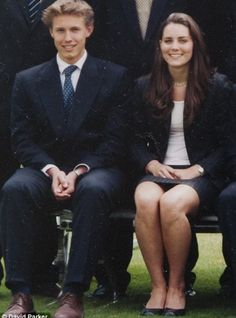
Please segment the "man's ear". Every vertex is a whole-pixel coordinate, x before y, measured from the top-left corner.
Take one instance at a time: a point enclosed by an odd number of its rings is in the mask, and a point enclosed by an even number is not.
[[[94,30],[94,26],[92,25],[88,25],[87,28],[87,38],[90,37]]]
[[[52,26],[49,30],[51,37],[54,38],[52,28]]]

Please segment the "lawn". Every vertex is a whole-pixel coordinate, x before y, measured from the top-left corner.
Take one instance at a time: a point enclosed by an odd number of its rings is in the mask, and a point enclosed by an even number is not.
[[[232,301],[223,299],[217,295],[219,287],[218,279],[224,268],[224,263],[221,252],[221,234],[198,234],[199,247],[200,255],[198,263],[194,270],[197,275],[197,280],[195,284],[195,289],[197,293],[194,297],[189,298],[187,304],[187,312],[186,317],[193,318],[197,317],[202,318],[236,318],[236,306]],[[115,304],[102,301],[95,301],[85,297],[86,318],[130,318],[137,317],[142,306],[148,298],[149,290],[149,280],[139,249],[135,247],[133,258],[130,267],[130,272],[132,275],[132,280],[128,290],[128,297]],[[38,313],[53,313],[56,307],[52,299],[36,297],[35,302],[35,306]],[[2,286],[0,289],[0,312],[4,311],[9,301],[9,292]],[[92,282],[91,290],[95,287],[95,282]]]

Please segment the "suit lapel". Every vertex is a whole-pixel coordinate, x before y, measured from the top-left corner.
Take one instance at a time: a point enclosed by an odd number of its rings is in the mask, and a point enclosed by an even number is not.
[[[132,32],[134,37],[139,43],[143,43],[143,40],[139,24],[138,16],[136,7],[135,0],[119,0],[121,4],[123,9],[123,13],[126,18],[128,24],[129,24],[131,32]],[[146,0],[142,0],[144,1]]]
[[[158,28],[162,20],[163,15],[165,11],[165,7],[166,7],[168,1],[166,0],[153,0],[150,16],[148,23],[146,35],[145,40],[151,39],[154,32],[155,34]]]
[[[55,59],[53,59],[42,71],[40,75],[38,80],[38,84],[39,94],[46,112],[48,116],[50,122],[55,131],[59,136],[63,136],[65,132],[65,123],[64,119],[65,119],[64,113],[63,102],[63,96],[60,77],[58,67]]]
[[[101,75],[98,70],[97,66],[94,59],[92,57],[88,56],[87,60],[86,60],[81,72],[79,80],[77,86],[75,94],[74,102],[69,116],[67,125],[69,134],[72,135],[77,131],[78,131],[86,117],[93,104],[93,102],[99,90],[102,80]]]

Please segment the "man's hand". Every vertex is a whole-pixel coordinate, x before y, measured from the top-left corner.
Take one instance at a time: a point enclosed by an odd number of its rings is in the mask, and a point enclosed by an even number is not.
[[[64,191],[71,197],[75,190],[75,186],[77,178],[78,178],[78,174],[77,176],[74,171],[72,171],[67,174],[66,179],[68,186],[66,190]]]
[[[53,167],[47,170],[47,174],[52,178],[52,184],[51,188],[54,195],[57,200],[65,200],[70,198],[70,194],[68,193],[67,192],[68,186],[69,186],[67,181],[65,172],[60,170],[56,167]]]
[[[147,164],[145,168],[146,172],[147,172],[155,176],[172,179],[176,179],[177,177],[175,173],[175,169],[167,165],[162,164],[158,161],[156,160],[152,160]]]
[[[75,190],[75,186],[77,178],[81,175],[87,172],[89,170],[85,167],[83,166],[76,168],[76,171],[74,171],[74,170],[68,173],[66,177],[66,181],[68,186],[67,187],[65,190],[65,194],[66,193],[71,197]]]
[[[60,200],[65,200],[70,199],[75,190],[75,186],[77,178],[84,173],[87,172],[87,168],[83,166],[76,168],[76,172],[72,171],[70,172],[66,175],[64,171],[59,170],[57,167],[53,167],[48,170],[47,173],[52,179],[52,191],[56,199],[62,201]]]

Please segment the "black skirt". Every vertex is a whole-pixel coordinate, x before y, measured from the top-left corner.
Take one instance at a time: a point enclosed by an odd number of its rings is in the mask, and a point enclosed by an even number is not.
[[[139,184],[143,182],[148,181],[153,182],[159,185],[166,191],[167,191],[173,187],[180,184],[184,184],[189,186],[193,188],[197,193],[199,197],[200,203],[200,209],[207,209],[208,210],[213,208],[214,204],[215,201],[219,193],[219,191],[209,179],[207,176],[203,176],[191,179],[170,179],[161,177],[157,177],[152,175],[146,175],[140,179],[138,183]]]

